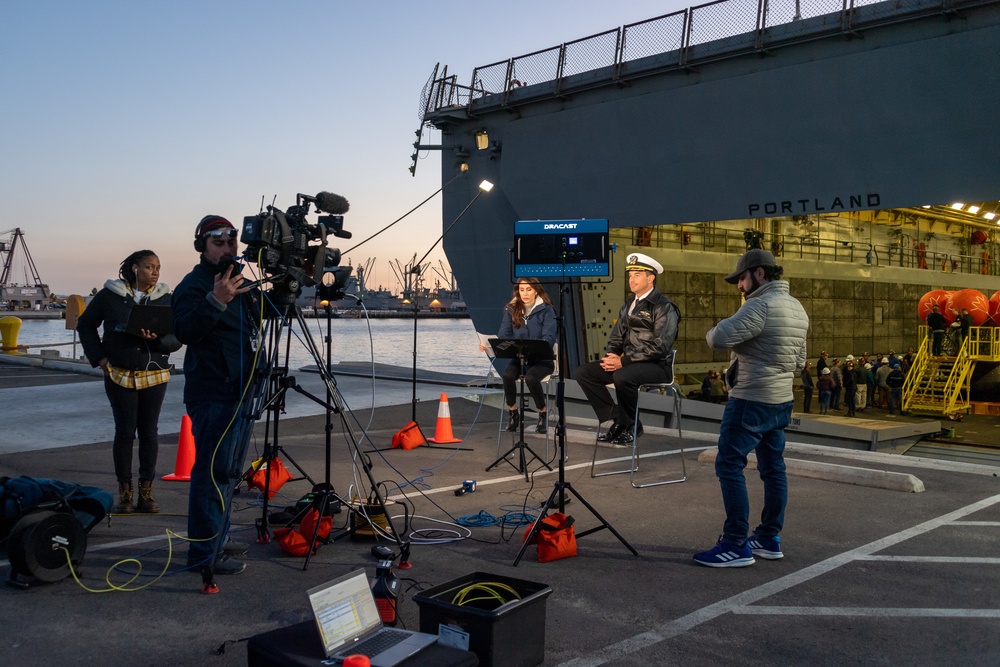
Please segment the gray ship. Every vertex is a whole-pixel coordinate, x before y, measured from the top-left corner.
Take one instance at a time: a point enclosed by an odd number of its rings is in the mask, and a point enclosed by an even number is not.
[[[437,66],[422,95],[423,111],[416,150],[442,149],[444,247],[478,331],[493,332],[509,294],[515,221],[608,219],[612,248],[609,277],[548,280],[566,285],[563,307],[569,368],[600,355],[627,290],[623,260],[633,250],[650,254],[668,268],[657,286],[679,305],[684,319],[677,344],[679,362],[694,373],[725,365],[728,356],[705,346],[705,331],[739,307],[739,294],[722,280],[748,246],[773,250],[810,317],[809,356],[903,351],[921,340],[917,301],[929,290],[975,288],[988,297],[1000,289],[1000,235],[998,231],[1000,167],[992,148],[1000,144],[995,54],[1000,53],[1000,1],[824,2],[716,2],[643,21],[476,68],[467,83]],[[483,179],[496,185],[489,194],[476,191]],[[424,136],[439,131],[440,143]]]

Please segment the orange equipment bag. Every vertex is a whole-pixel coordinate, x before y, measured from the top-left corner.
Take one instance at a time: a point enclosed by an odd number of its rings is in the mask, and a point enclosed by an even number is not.
[[[299,529],[288,527],[276,529],[274,533],[275,539],[284,551],[293,556],[303,557],[307,555],[314,533],[318,533],[318,539],[325,540],[330,534],[333,522],[332,517],[326,516],[321,519],[317,531],[317,519],[320,513],[314,508],[309,510],[301,522]],[[316,546],[313,551],[314,556],[321,542],[317,540]]]
[[[556,512],[540,520],[538,528],[530,543],[537,543],[539,562],[549,562],[565,558],[577,556],[577,546],[575,532],[573,525],[575,521],[574,517]]]
[[[249,477],[247,481],[249,487],[256,488],[262,492],[264,491],[267,477],[270,476],[270,484],[268,490],[268,499],[273,498],[279,489],[287,482],[292,479],[292,475],[278,458],[274,457],[269,464],[263,462],[263,459],[259,459],[253,462],[252,466],[254,471]]]
[[[393,448],[401,448],[405,450],[410,450],[425,444],[427,444],[416,422],[411,421],[393,435],[391,443]]]

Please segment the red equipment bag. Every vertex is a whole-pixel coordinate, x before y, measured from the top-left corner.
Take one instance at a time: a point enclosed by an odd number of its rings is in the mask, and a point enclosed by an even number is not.
[[[538,524],[538,528],[530,543],[537,543],[539,562],[549,562],[565,558],[577,556],[577,546],[574,526],[575,518],[556,511],[542,519]]]
[[[275,539],[283,550],[292,556],[305,557],[308,553],[314,533],[318,533],[318,540],[313,551],[314,556],[322,541],[330,535],[333,523],[332,517],[326,516],[319,521],[319,526],[317,532],[317,521],[319,514],[316,509],[310,509],[303,518],[298,529],[288,527],[276,529],[274,533]]]
[[[262,461],[258,468],[255,464],[255,470],[247,481],[249,487],[256,488],[262,492],[264,491],[266,482],[268,475],[270,478],[270,484],[268,488],[268,499],[273,498],[280,488],[287,482],[292,479],[292,475],[278,458],[273,458],[269,464]]]
[[[410,450],[422,445],[427,444],[416,422],[410,421],[401,429],[393,435],[391,443],[393,448],[401,448],[405,450]]]

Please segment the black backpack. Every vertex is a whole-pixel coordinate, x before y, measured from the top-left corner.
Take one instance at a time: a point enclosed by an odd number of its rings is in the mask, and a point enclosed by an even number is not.
[[[900,369],[896,368],[887,376],[885,381],[887,386],[890,388],[899,388],[903,386],[905,378],[905,376]]]
[[[0,539],[6,538],[14,524],[26,513],[39,507],[67,508],[77,517],[85,531],[89,531],[107,515],[115,501],[113,495],[97,487],[83,486],[52,479],[44,479],[22,476],[13,478],[0,476]]]

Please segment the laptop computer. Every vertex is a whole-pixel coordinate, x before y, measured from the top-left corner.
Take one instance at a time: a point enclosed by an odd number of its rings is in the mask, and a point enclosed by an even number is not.
[[[141,330],[149,331],[161,337],[172,333],[172,308],[164,306],[157,306],[145,304],[136,304],[131,307],[128,318],[124,326],[117,329],[137,336],[141,336]]]
[[[342,662],[347,656],[360,653],[368,656],[372,667],[393,667],[438,640],[437,635],[386,627],[382,623],[369,583],[364,570],[357,570],[307,591],[308,596],[320,634],[327,658]],[[368,647],[384,643],[393,643],[386,648],[372,649]]]

